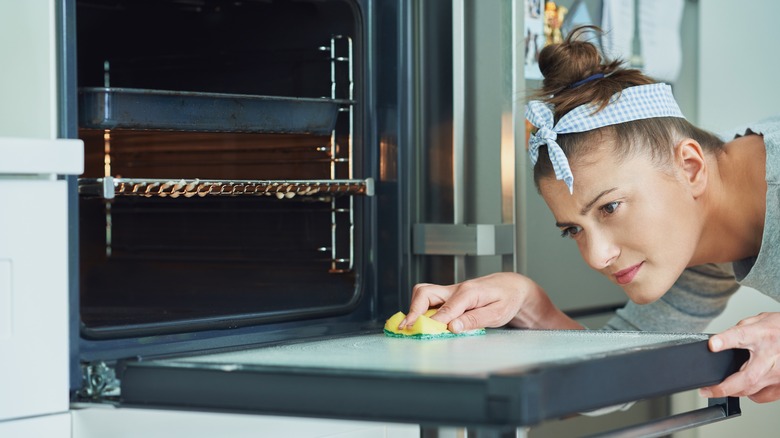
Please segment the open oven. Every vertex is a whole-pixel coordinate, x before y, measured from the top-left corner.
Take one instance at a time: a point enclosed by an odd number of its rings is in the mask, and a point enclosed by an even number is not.
[[[400,136],[405,136],[400,102],[405,85],[400,73],[403,4],[365,1],[155,1],[77,0],[66,3],[64,102],[68,135],[84,140],[85,172],[72,182],[77,194],[73,200],[72,263],[71,306],[79,312],[72,322],[72,389],[95,396],[102,389],[83,387],[84,377],[120,358],[225,347],[344,331],[370,323],[401,306],[407,282],[400,282],[401,247],[406,240],[400,221],[405,211],[398,182]]]

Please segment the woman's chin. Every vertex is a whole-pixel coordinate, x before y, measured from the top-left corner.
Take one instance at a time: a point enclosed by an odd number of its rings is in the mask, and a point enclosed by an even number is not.
[[[659,293],[656,291],[645,289],[640,289],[636,287],[627,286],[623,287],[624,291],[631,301],[637,304],[642,305],[649,304],[656,301],[662,297],[665,291]]]

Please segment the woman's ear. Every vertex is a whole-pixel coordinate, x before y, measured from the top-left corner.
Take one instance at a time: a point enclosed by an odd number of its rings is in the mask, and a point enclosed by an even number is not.
[[[691,192],[694,197],[698,197],[702,195],[707,187],[708,172],[707,161],[703,150],[701,146],[696,140],[689,138],[685,138],[678,143],[675,147],[675,162],[681,171],[684,181],[690,188]]]

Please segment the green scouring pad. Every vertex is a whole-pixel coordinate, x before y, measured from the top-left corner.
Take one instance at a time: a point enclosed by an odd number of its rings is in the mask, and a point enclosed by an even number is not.
[[[406,316],[403,312],[398,312],[387,320],[384,329],[385,335],[391,337],[418,339],[423,340],[482,335],[486,334],[485,328],[472,330],[456,334],[448,330],[446,324],[437,321],[430,318],[436,311],[436,309],[430,309],[425,314],[420,316],[411,327],[406,327],[402,330],[398,329],[399,324]]]

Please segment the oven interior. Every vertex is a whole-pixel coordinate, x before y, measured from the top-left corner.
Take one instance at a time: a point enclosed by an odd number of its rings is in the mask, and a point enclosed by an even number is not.
[[[224,328],[350,314],[368,301],[364,281],[369,240],[365,237],[373,185],[365,164],[369,159],[362,143],[364,121],[361,85],[362,30],[359,8],[349,1],[215,0],[76,0],[79,136],[85,142],[85,172],[79,179],[80,312],[82,337],[102,339]]]

